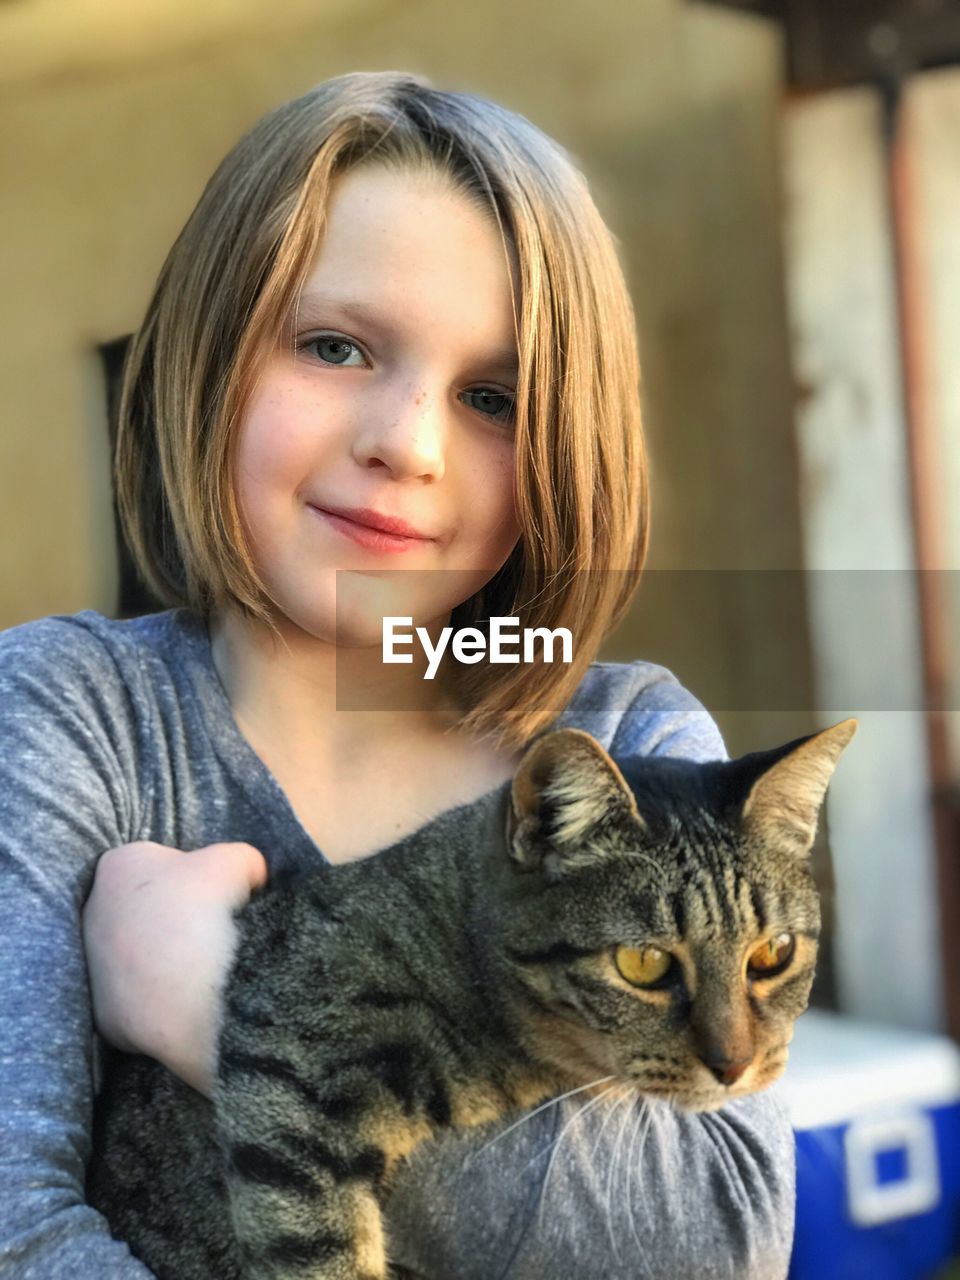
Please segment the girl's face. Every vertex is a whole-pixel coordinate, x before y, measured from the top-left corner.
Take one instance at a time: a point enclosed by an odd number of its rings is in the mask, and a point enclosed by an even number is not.
[[[297,629],[323,639],[358,644],[379,643],[383,615],[412,616],[417,624],[443,620],[503,565],[521,533],[515,510],[513,410],[517,361],[510,274],[496,223],[440,177],[367,166],[342,176],[332,193],[323,240],[280,349],[271,356],[246,411],[237,447],[236,482],[240,509],[258,570],[279,610]],[[370,523],[390,525],[392,533],[372,532]]]

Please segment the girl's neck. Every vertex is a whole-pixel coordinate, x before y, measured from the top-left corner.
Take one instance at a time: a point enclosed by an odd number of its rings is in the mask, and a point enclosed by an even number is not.
[[[212,614],[209,625],[212,658],[239,727],[253,743],[268,743],[319,762],[363,758],[376,742],[436,738],[456,722],[457,710],[446,671],[441,670],[434,681],[425,681],[418,665],[384,665],[381,647],[346,647],[323,641],[281,619],[282,642],[277,640],[262,623],[250,622],[233,609]]]

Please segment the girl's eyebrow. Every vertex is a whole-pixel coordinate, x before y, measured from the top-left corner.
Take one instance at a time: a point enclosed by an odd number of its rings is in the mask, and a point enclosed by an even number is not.
[[[396,333],[396,325],[386,314],[359,300],[314,294],[302,294],[296,305],[294,313],[297,327],[307,327],[319,322],[329,320],[331,311],[336,312],[348,321],[355,322],[386,334]],[[500,371],[516,375],[519,369],[518,355],[514,347],[494,349],[483,357],[483,362]]]

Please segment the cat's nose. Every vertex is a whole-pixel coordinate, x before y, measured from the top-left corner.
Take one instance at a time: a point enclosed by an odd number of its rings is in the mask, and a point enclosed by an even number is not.
[[[720,1057],[705,1057],[701,1059],[718,1082],[726,1086],[731,1086],[741,1078],[753,1061],[752,1057],[736,1060]]]

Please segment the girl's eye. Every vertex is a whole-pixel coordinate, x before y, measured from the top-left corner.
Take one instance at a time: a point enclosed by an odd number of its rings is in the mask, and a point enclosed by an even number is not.
[[[786,969],[793,957],[795,949],[795,939],[793,935],[785,932],[764,942],[749,955],[747,966],[748,977],[762,979],[774,977]]]
[[[302,344],[303,349],[315,348],[318,357],[322,362],[334,365],[341,365],[348,364],[354,367],[365,364],[364,357],[358,346],[350,340],[335,335],[321,334],[310,339]],[[355,355],[356,359],[351,359],[351,355]]]
[[[498,421],[511,422],[515,414],[515,394],[511,392],[505,392],[484,388],[472,391],[467,391],[460,393],[460,398],[472,408]]]
[[[650,988],[660,985],[671,974],[673,967],[673,958],[671,954],[654,946],[640,948],[620,945],[616,948],[614,954],[614,962],[621,976],[632,985],[643,988]]]
[[[366,362],[363,353],[354,341],[332,334],[321,334],[302,342],[302,349],[315,349],[318,358],[324,363],[332,365],[346,365],[352,367],[364,366]],[[515,393],[482,388],[477,390],[460,393],[460,397],[468,406],[497,421],[511,422],[515,414]]]

